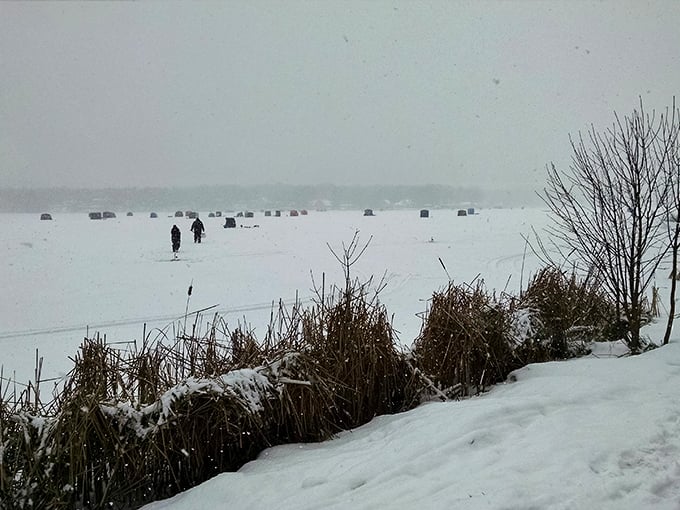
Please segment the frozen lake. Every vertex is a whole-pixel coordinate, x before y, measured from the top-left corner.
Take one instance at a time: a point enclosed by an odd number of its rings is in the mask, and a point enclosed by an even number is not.
[[[311,301],[315,285],[342,284],[342,269],[331,250],[340,255],[357,231],[361,244],[372,241],[351,272],[363,282],[372,276],[377,281],[384,277],[386,285],[379,298],[392,316],[401,343],[408,346],[419,333],[422,315],[433,292],[447,284],[449,274],[455,282],[470,282],[479,275],[490,288],[516,291],[539,261],[526,249],[522,235],[530,235],[532,226],[540,231],[549,219],[540,209],[493,209],[460,218],[455,210],[431,210],[429,218],[420,218],[418,210],[375,211],[375,216],[365,217],[362,211],[311,211],[305,216],[266,217],[257,211],[254,218],[237,218],[237,229],[223,229],[224,218],[209,218],[207,212],[200,213],[207,232],[202,244],[193,244],[189,219],[172,217],[168,211],[151,220],[148,212],[102,220],[89,220],[87,213],[55,214],[53,221],[40,221],[38,214],[3,214],[2,247],[4,258],[0,273],[4,291],[0,296],[0,360],[5,375],[23,382],[33,377],[36,348],[44,360],[42,379],[59,376],[72,368],[68,357],[74,354],[86,334],[105,333],[109,342],[142,339],[145,322],[148,330],[167,328],[184,315],[189,284],[194,286],[187,310],[191,311],[213,306],[226,320],[231,329],[246,319],[260,339],[264,334],[273,302]],[[179,261],[172,261],[170,229],[176,223],[183,233]]]

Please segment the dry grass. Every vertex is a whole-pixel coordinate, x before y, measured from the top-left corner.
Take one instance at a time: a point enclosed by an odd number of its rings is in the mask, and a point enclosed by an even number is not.
[[[620,339],[626,332],[617,327],[616,308],[614,302],[608,298],[597,279],[590,275],[580,277],[573,273],[568,274],[553,265],[540,270],[530,281],[527,288],[515,302],[514,307],[532,311],[534,326],[533,334],[517,353],[525,363],[558,359],[564,359],[585,354],[590,341],[606,341]]]
[[[615,305],[601,289],[600,283],[590,276],[580,278],[573,274],[567,274],[554,267],[546,267],[536,274],[521,295],[516,297],[504,294],[499,297],[485,289],[483,283],[457,285],[451,282],[444,290],[434,293],[424,319],[421,333],[414,343],[412,354],[412,363],[420,379],[415,388],[423,388],[424,397],[455,398],[484,391],[488,386],[504,380],[512,370],[533,362],[556,360],[582,355],[588,352],[588,345],[591,341],[620,339],[622,334],[617,328]]]
[[[412,353],[413,363],[428,383],[426,391],[444,398],[455,398],[484,391],[488,386],[504,380],[508,373],[517,367],[508,339],[510,328],[510,315],[506,304],[484,288],[482,281],[473,286],[450,283],[444,290],[433,294],[419,337],[415,340]]]
[[[404,391],[407,369],[404,359],[395,346],[395,335],[386,310],[376,299],[368,296],[368,285],[355,282],[336,292],[333,297],[319,303],[306,312],[302,320],[304,350],[316,363],[333,389],[333,399],[331,407],[327,409],[331,421],[340,429],[352,428],[367,422],[377,415],[393,413],[401,409],[404,403]]]
[[[224,378],[234,364],[228,350],[212,330],[203,338],[181,336],[172,343],[145,340],[139,348],[133,344],[122,351],[98,338],[86,339],[74,360],[74,367],[48,407],[38,415],[27,390],[13,400],[3,398],[0,410],[0,436],[3,440],[0,467],[0,499],[2,508],[127,508],[176,493],[222,471],[236,469],[271,443],[262,432],[268,429],[262,416],[271,415],[276,396],[266,379],[253,372],[231,381]],[[245,390],[239,385],[243,380],[253,384]],[[257,400],[259,407],[253,408],[251,400]]]

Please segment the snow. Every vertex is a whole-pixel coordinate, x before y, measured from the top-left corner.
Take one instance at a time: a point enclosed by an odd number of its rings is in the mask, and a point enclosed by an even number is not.
[[[459,402],[431,403],[399,415],[379,417],[364,426],[321,444],[290,445],[270,449],[236,473],[223,474],[166,502],[147,505],[146,510],[179,510],[200,508],[361,509],[387,508],[418,509],[571,509],[582,508],[615,509],[677,509],[680,502],[680,466],[677,462],[680,444],[680,404],[676,398],[680,350],[678,344],[633,359],[591,359],[529,366],[514,373],[517,380],[497,387],[486,395]]]
[[[143,437],[158,430],[159,427],[169,421],[174,415],[173,407],[176,402],[195,394],[225,395],[237,399],[239,403],[253,413],[264,411],[262,396],[275,393],[274,387],[265,375],[254,369],[242,369],[232,371],[217,379],[205,379],[190,377],[170,389],[160,396],[159,400],[138,410],[128,402],[120,402],[113,405],[100,405],[104,414],[117,417],[127,428],[131,428],[139,437]],[[150,423],[146,427],[142,423]]]
[[[0,295],[0,360],[5,378],[14,373],[19,381],[32,379],[37,351],[43,359],[42,379],[58,378],[69,370],[72,357],[84,336],[99,330],[110,341],[140,341],[143,330],[172,332],[184,319],[184,312],[214,306],[200,325],[205,327],[217,310],[232,328],[245,319],[263,337],[273,302],[310,301],[320,283],[342,284],[342,270],[328,246],[339,254],[355,233],[370,246],[351,270],[358,279],[386,279],[380,299],[392,315],[401,343],[408,346],[418,334],[428,298],[449,281],[470,282],[478,276],[492,289],[516,292],[539,265],[521,237],[546,226],[547,218],[541,209],[482,210],[474,216],[456,217],[456,211],[432,210],[430,219],[419,218],[418,210],[378,211],[374,217],[364,217],[361,211],[310,211],[309,216],[238,218],[246,228],[222,229],[224,218],[204,218],[207,236],[200,245],[193,245],[189,221],[160,214],[156,220],[142,212],[109,220],[90,221],[85,214],[56,214],[53,221],[39,221],[39,215],[1,215],[6,227],[0,235],[5,256],[0,275],[5,290]],[[680,359],[678,323],[670,345],[635,357],[617,357],[625,351],[620,344],[598,345],[590,358],[526,366],[482,396],[455,402],[428,403],[406,413],[378,417],[368,424],[319,444],[294,444],[269,449],[235,473],[226,473],[175,497],[146,506],[146,510],[224,509],[366,509],[385,508],[408,509],[680,509]],[[257,371],[227,374],[218,386],[233,388],[251,405],[257,405]],[[180,261],[171,262],[170,227],[177,222],[183,233]],[[214,391],[213,383],[189,379],[183,391]],[[644,331],[654,340],[660,340],[664,327],[663,318]],[[517,317],[518,339],[531,327],[528,312]],[[669,282],[661,277],[656,283],[665,293]],[[127,412],[123,403],[112,412]]]

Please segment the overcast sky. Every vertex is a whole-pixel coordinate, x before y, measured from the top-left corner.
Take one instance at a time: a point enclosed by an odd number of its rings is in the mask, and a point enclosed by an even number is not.
[[[232,1],[216,2],[148,2],[130,3],[0,2],[0,187],[106,187],[284,183],[385,184],[451,184],[489,186],[543,186],[547,163],[568,164],[571,156],[568,136],[593,125],[604,128],[614,121],[613,113],[629,114],[642,96],[646,108],[665,108],[680,89],[680,1],[399,1]]]

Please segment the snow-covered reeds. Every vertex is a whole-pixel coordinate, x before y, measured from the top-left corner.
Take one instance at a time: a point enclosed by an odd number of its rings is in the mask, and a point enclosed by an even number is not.
[[[178,493],[219,473],[237,469],[269,446],[290,442],[326,440],[336,432],[366,423],[378,415],[402,410],[406,366],[394,343],[394,334],[386,311],[375,297],[368,298],[368,286],[350,280],[344,288],[320,293],[320,300],[307,310],[296,304],[289,310],[280,305],[262,342],[242,326],[230,331],[216,315],[202,337],[182,332],[171,339],[167,335],[147,336],[140,342],[116,344],[99,337],[85,339],[73,360],[75,365],[49,404],[36,408],[37,393],[23,392],[24,399],[2,400],[0,411],[0,496],[1,508],[128,508]]]
[[[515,338],[517,344],[515,354],[522,359],[522,364],[568,358],[585,354],[588,349],[588,343],[595,341],[607,341],[621,339],[627,332],[625,323],[617,319],[615,302],[608,296],[600,282],[592,273],[580,277],[575,272],[568,273],[556,266],[546,266],[538,271],[530,280],[525,290],[512,302],[516,312],[529,312],[533,332],[527,338],[519,339]]]
[[[526,289],[517,297],[504,293],[499,296],[487,290],[481,280],[474,285],[449,283],[445,289],[435,292],[423,319],[423,328],[414,343],[411,361],[423,381],[426,396],[452,398],[481,392],[492,384],[505,380],[511,371],[530,363],[564,359],[585,354],[591,341],[620,340],[626,333],[626,325],[617,320],[615,305],[592,275],[580,277],[573,273],[568,274],[556,267],[549,266],[542,269],[530,279]]]
[[[145,334],[140,342],[111,343],[100,337],[85,339],[74,359],[74,367],[47,403],[37,381],[17,391],[17,383],[2,383],[0,395],[0,509],[29,508],[133,508],[192,487],[221,472],[237,469],[271,445],[327,439],[337,432],[362,425],[376,416],[411,409],[426,397],[455,398],[484,390],[527,362],[560,357],[562,339],[613,337],[604,327],[612,318],[610,305],[593,281],[582,281],[551,270],[539,273],[519,297],[489,293],[481,280],[472,285],[450,285],[434,293],[411,353],[405,354],[398,347],[387,309],[377,299],[382,286],[350,278],[349,271],[357,245],[354,240],[342,259],[346,271],[344,287],[319,288],[313,304],[305,309],[299,302],[273,310],[266,336],[260,340],[244,325],[231,330],[217,314],[202,328],[197,328],[198,316],[190,332]]]
[[[43,416],[34,416],[27,402],[16,402],[12,409],[4,400],[0,416],[1,452],[0,499],[2,508],[125,508],[177,493],[221,472],[235,470],[277,440],[270,435],[281,415],[277,395],[278,378],[293,360],[274,360],[275,371],[271,366],[231,370],[205,377],[216,360],[209,356],[193,357],[213,341],[205,338],[184,338],[169,346],[162,343],[145,344],[141,350],[119,350],[100,339],[85,339],[74,361],[75,365],[63,387]],[[175,364],[171,374],[168,364]],[[225,352],[224,365],[229,359]]]

